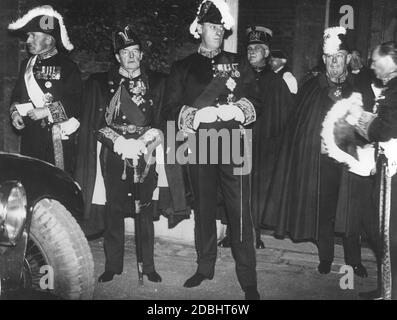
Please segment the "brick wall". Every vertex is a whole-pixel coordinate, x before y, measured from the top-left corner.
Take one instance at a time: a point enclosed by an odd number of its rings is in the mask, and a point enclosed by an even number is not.
[[[295,35],[293,44],[294,50],[294,55],[292,61],[293,70],[297,78],[301,80],[307,71],[318,65],[322,52],[322,41],[325,19],[325,8],[326,0],[298,0],[296,15]]]
[[[377,45],[383,42],[392,40],[397,41],[397,2],[394,0],[373,0],[372,12],[372,16],[370,34],[370,48],[373,48]]]

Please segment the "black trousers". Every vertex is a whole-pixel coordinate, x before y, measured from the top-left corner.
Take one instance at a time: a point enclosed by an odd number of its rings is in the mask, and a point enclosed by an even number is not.
[[[320,166],[320,193],[319,216],[318,249],[320,261],[327,261],[332,262],[334,258],[334,233],[335,221],[342,170],[342,166],[326,156],[321,155]],[[361,263],[361,246],[359,233],[358,233],[348,237],[343,237],[343,244],[345,261],[347,265],[357,265]]]
[[[119,274],[123,272],[124,249],[125,231],[124,222],[124,218],[134,216],[133,168],[127,166],[127,179],[122,181],[121,177],[124,169],[124,163],[118,155],[109,151],[105,164],[105,180],[107,203],[105,217],[104,248],[106,260],[105,266],[105,270]],[[156,175],[154,166],[151,166],[148,176],[140,186],[141,203],[143,206],[141,213],[141,237],[143,261],[143,273],[149,273],[155,270],[154,261],[154,231],[153,220],[152,195],[156,185]]]
[[[198,272],[210,278],[213,278],[217,254],[217,232],[216,228],[217,208],[217,188],[220,187],[225,202],[227,218],[230,229],[232,254],[236,264],[236,271],[239,282],[243,290],[252,286],[257,287],[256,268],[256,259],[254,246],[253,225],[250,210],[250,183],[248,175],[234,175],[234,171],[235,166],[231,164],[215,164],[201,165],[189,165],[195,199],[195,241],[197,254]]]

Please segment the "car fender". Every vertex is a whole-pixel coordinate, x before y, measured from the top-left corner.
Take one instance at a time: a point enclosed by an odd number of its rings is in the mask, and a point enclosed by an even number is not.
[[[62,170],[47,162],[30,157],[11,153],[0,152],[0,182],[10,180],[16,180],[20,181],[26,190],[28,210],[31,212],[37,202],[44,198],[54,199],[58,201],[70,211],[73,216],[78,220],[82,219],[84,204],[81,189],[69,174]]]

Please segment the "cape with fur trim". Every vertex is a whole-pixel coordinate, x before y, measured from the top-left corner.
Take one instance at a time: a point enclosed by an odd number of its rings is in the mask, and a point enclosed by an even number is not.
[[[321,134],[322,124],[324,119],[334,102],[329,96],[329,85],[325,75],[321,74],[305,83],[298,95],[296,109],[282,138],[280,151],[270,186],[262,221],[262,226],[274,228],[276,235],[281,236],[289,235],[295,241],[318,239],[320,176]],[[365,200],[370,200],[370,194],[365,196],[365,192],[370,193],[370,181],[349,173],[346,168],[342,174],[337,207],[335,231],[351,234],[357,234],[359,228],[356,216],[364,210],[369,210],[370,205],[366,205]],[[347,97],[353,92],[354,88],[353,78],[349,75],[342,87],[342,96]],[[367,92],[362,92],[363,95],[371,95],[370,86]]]

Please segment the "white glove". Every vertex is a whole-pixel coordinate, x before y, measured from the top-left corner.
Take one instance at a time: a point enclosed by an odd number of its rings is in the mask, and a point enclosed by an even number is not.
[[[244,114],[241,109],[236,106],[232,104],[225,104],[218,107],[218,115],[220,119],[224,121],[228,121],[234,119],[237,121],[242,122],[240,123],[244,122],[245,118]]]
[[[147,153],[146,147],[143,141],[138,139],[128,139],[128,140],[121,136],[116,139],[116,140],[114,144],[114,151],[118,154],[122,156],[120,157],[124,160],[126,158],[131,159],[138,160],[141,155]]]
[[[211,123],[216,121],[218,117],[218,108],[216,107],[211,106],[200,109],[196,112],[193,124],[193,129],[195,130],[199,127],[200,123]]]
[[[73,117],[68,120],[59,124],[61,128],[61,136],[62,140],[68,140],[70,135],[74,133],[80,126],[80,122],[76,119]]]

